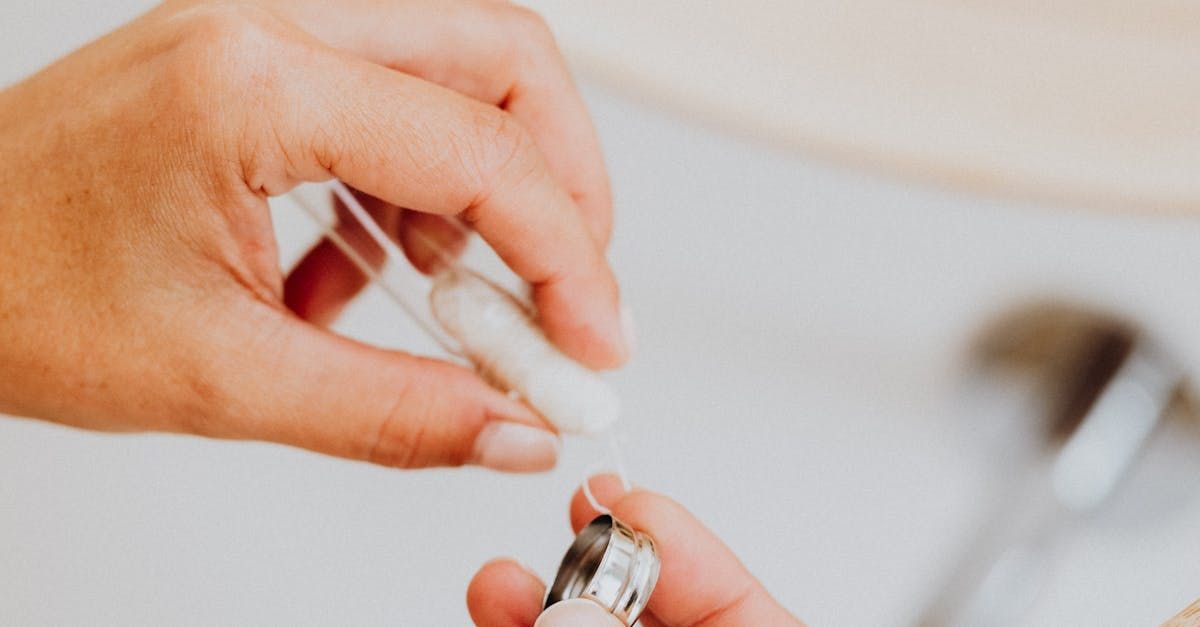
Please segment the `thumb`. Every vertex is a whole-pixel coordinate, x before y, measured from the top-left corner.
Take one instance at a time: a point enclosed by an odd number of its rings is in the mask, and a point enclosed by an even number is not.
[[[535,623],[533,627],[623,627],[621,621],[594,602],[586,599],[571,599],[554,604],[542,614]]]
[[[337,456],[403,468],[474,464],[505,471],[524,472],[547,470],[555,465],[559,440],[531,410],[494,389],[469,370],[449,363],[369,346],[328,332],[278,310],[256,307],[258,315],[242,316],[230,341],[215,367],[213,395],[219,397],[218,417],[203,426],[204,435],[272,441]]]

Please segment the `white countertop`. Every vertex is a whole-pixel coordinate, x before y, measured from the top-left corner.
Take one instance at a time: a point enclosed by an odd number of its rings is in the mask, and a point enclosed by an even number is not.
[[[911,620],[974,523],[985,471],[978,442],[957,407],[956,384],[966,340],[990,314],[1032,296],[1055,294],[1133,315],[1193,365],[1200,363],[1200,220],[1124,216],[1015,205],[881,180],[717,133],[583,81],[605,144],[617,195],[618,213],[612,257],[638,320],[640,347],[634,363],[614,377],[629,409],[625,427],[632,479],[678,498],[724,537],[784,604],[814,625],[901,625]],[[103,436],[21,420],[0,420],[0,622],[17,625],[246,624],[466,625],[464,589],[475,568],[494,555],[516,555],[548,577],[569,541],[565,501],[596,452],[582,443],[569,443],[560,470],[541,477],[507,477],[476,470],[394,471],[272,446],[153,435]],[[1113,509],[1084,526],[1063,548],[1054,578],[1027,624],[1157,624],[1200,595],[1200,445],[1182,436],[1158,440],[1149,455],[1173,468],[1121,494]],[[1,6],[0,78],[11,80],[132,13],[133,1],[84,11],[85,2]],[[377,293],[356,302],[338,328],[391,347],[419,344],[409,324]],[[276,211],[286,261],[293,258],[313,231],[298,213]],[[65,17],[52,15],[51,6],[75,9]]]

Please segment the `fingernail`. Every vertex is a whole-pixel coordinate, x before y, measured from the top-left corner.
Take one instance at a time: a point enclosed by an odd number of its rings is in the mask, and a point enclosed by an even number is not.
[[[557,603],[541,614],[535,623],[533,627],[620,627],[622,624],[617,618],[594,602],[586,599],[572,599]]]
[[[504,472],[537,472],[553,469],[558,458],[559,440],[554,434],[545,430],[521,424],[494,420],[483,427],[476,438],[471,462],[477,465]]]
[[[621,331],[625,345],[627,358],[631,357],[636,350],[637,344],[634,320],[631,308],[625,304],[620,305],[619,319]]]

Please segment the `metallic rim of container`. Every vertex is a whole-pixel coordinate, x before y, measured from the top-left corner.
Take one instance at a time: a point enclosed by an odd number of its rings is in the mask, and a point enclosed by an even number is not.
[[[645,608],[659,575],[660,561],[653,540],[648,536],[635,530],[609,515],[601,515],[583,528],[563,558],[554,582],[546,597],[545,608],[566,599],[586,598],[599,604],[627,625],[633,625]]]

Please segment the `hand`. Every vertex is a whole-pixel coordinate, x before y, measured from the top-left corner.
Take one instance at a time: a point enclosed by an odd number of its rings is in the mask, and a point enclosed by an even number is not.
[[[803,625],[778,604],[726,547],[683,508],[666,498],[640,489],[626,494],[618,480],[610,475],[592,479],[590,485],[597,502],[611,509],[614,517],[654,538],[661,560],[660,576],[641,622],[647,627],[734,627]],[[477,627],[570,627],[621,627],[621,623],[593,602],[577,600],[558,603],[539,617],[545,590],[541,580],[511,560],[497,560],[482,567],[471,583],[466,597],[471,615]],[[598,515],[579,491],[570,505],[571,524],[576,532]]]
[[[0,411],[99,430],[157,430],[275,441],[344,457],[403,467],[472,463],[507,470],[542,470],[555,464],[557,437],[529,408],[505,397],[464,368],[356,343],[319,327],[362,283],[328,245],[318,245],[284,287],[266,200],[303,182],[339,178],[389,207],[464,218],[532,288],[545,331],[568,354],[594,367],[613,367],[625,359],[616,284],[603,255],[611,222],[608,184],[593,127],[548,31],[536,15],[508,4],[479,1],[280,0],[256,2],[169,2],[0,94],[0,180],[7,195],[0,204]]]

